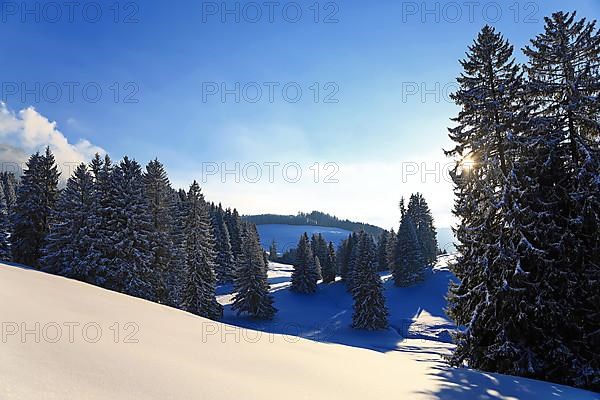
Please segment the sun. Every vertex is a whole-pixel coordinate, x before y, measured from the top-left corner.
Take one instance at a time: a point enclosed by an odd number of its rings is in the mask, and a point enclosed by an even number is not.
[[[474,158],[472,154],[467,154],[460,162],[460,166],[463,171],[467,173],[471,172],[475,166],[476,164],[475,158]]]

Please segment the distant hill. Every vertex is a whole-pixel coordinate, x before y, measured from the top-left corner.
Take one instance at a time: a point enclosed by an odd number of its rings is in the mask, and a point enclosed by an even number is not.
[[[242,218],[257,225],[290,225],[315,226],[337,228],[353,232],[357,232],[362,230],[376,237],[380,235],[383,229],[373,225],[345,220],[338,219],[337,217],[318,211],[313,211],[310,213],[304,213],[300,212],[296,215],[283,215],[267,214],[243,216]]]
[[[278,252],[280,254],[297,246],[300,236],[306,232],[310,237],[314,234],[321,233],[327,241],[332,241],[336,247],[341,243],[343,239],[347,238],[351,232],[344,229],[309,225],[268,224],[267,224],[256,225],[259,235],[261,244],[267,251],[273,240],[276,242]]]

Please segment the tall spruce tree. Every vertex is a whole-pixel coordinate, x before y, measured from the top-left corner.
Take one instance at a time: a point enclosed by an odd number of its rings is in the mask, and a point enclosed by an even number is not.
[[[233,282],[235,277],[236,267],[231,245],[231,241],[229,231],[225,219],[225,212],[220,204],[217,206],[212,206],[211,209],[212,225],[215,238],[216,264],[216,268],[215,270],[218,282],[224,284]]]
[[[319,278],[319,271],[317,271],[314,261],[314,256],[311,249],[310,242],[306,233],[304,233],[300,238],[296,253],[296,261],[294,264],[294,270],[291,279],[291,289],[296,292],[301,293],[314,293],[317,289],[317,282]]]
[[[29,158],[18,189],[17,200],[12,217],[13,231],[10,238],[13,261],[38,268],[41,256],[45,238],[48,233],[52,214],[58,195],[58,185],[59,173],[52,153],[48,147],[43,155],[36,153]]]
[[[378,241],[377,246],[376,260],[377,270],[380,271],[384,271],[388,270],[387,248],[388,246],[389,232],[384,230],[381,234]]]
[[[376,270],[373,260],[375,259],[375,247],[372,238],[364,232],[361,232],[357,244],[357,255],[353,279],[352,295],[354,300],[354,309],[352,326],[359,329],[376,330],[388,328],[388,317],[389,313],[385,304],[385,298],[383,292],[383,286],[379,275]]]
[[[392,227],[389,233],[386,252],[387,268],[385,269],[392,270],[395,268],[396,253],[397,243],[397,237],[396,233]]]
[[[155,276],[152,267],[154,256],[153,249],[156,245],[150,212],[144,192],[144,182],[141,166],[134,160],[125,157],[116,167],[110,177],[108,199],[111,210],[104,233],[108,235],[108,254],[104,254],[106,262],[106,287],[134,296],[151,300],[156,300]]]
[[[354,268],[357,255],[358,239],[358,234],[354,231],[342,244],[342,248],[343,248],[340,259],[340,271],[342,279],[346,283],[349,290],[350,290],[352,283],[352,275]]]
[[[58,199],[44,250],[44,256],[41,261],[41,266],[44,271],[87,282],[94,283],[93,277],[88,268],[86,257],[91,246],[90,227],[90,219],[93,209],[93,178],[84,164],[80,164],[68,180]]]
[[[394,280],[395,286],[409,286],[424,280],[424,273],[425,263],[422,254],[422,249],[418,239],[415,226],[410,215],[406,213],[403,218],[397,235],[394,266],[392,273]]]
[[[599,345],[597,331],[599,293],[597,257],[590,255],[598,252],[598,138],[598,58],[600,41],[593,24],[575,20],[575,14],[557,13],[546,19],[545,32],[537,37],[525,51],[530,60],[527,69],[529,81],[522,96],[517,93],[503,101],[499,96],[485,103],[480,96],[474,101],[464,101],[472,89],[459,91],[455,99],[462,99],[463,115],[471,115],[471,121],[458,117],[469,130],[450,132],[458,144],[452,153],[460,158],[470,153],[470,166],[454,176],[457,198],[455,213],[462,220],[457,231],[460,255],[453,269],[462,282],[450,289],[448,314],[467,329],[457,334],[457,347],[451,360],[455,365],[465,361],[474,368],[555,381],[594,389],[599,387]],[[499,39],[476,43],[481,59],[492,59],[492,70],[516,70],[508,51]],[[497,85],[496,96],[520,85],[515,71],[514,78]],[[475,70],[470,73],[473,82],[484,75]],[[489,125],[487,115],[498,116]],[[481,81],[476,87],[485,87]]]
[[[225,215],[225,219],[230,237],[232,253],[236,264],[240,261],[243,256],[242,249],[242,222],[240,217],[236,209],[231,210],[227,209]]]
[[[325,260],[322,264],[322,275],[323,283],[331,283],[335,281],[337,273],[337,269],[336,254],[334,246],[330,240],[327,250],[327,254]]]
[[[110,262],[112,247],[112,232],[109,228],[110,221],[112,221],[116,206],[111,188],[112,183],[113,165],[109,156],[105,155],[104,159],[100,159],[100,157],[97,153],[90,165],[90,170],[94,178],[93,191],[93,205],[91,214],[89,217],[89,235],[91,242],[90,248],[84,260],[88,273],[87,281],[102,287],[107,287],[107,268]]]
[[[253,317],[260,319],[272,319],[277,311],[273,304],[273,298],[269,291],[269,286],[267,276],[267,268],[264,262],[262,249],[255,226],[250,224],[244,224],[243,231],[243,259],[236,271],[235,286],[235,295],[233,301],[232,309],[239,314],[243,313],[247,313]]]
[[[148,206],[148,210],[152,226],[151,232],[152,250],[153,254],[150,269],[152,284],[156,292],[155,296],[157,301],[161,303],[167,303],[170,296],[168,280],[170,273],[169,269],[172,264],[173,253],[178,250],[175,246],[173,235],[173,230],[176,226],[175,224],[176,206],[172,188],[163,164],[156,159],[147,164],[143,177],[144,191]]]
[[[171,195],[174,206],[172,218],[174,225],[171,231],[171,238],[173,245],[168,273],[166,279],[169,294],[168,305],[175,307],[180,307],[182,300],[182,295],[185,281],[186,265],[186,261],[185,244],[186,240],[185,227],[187,212],[187,196],[184,190],[172,190]]]
[[[327,262],[328,250],[327,243],[325,239],[321,233],[313,235],[311,239],[311,250],[313,251],[313,255],[317,258],[319,258],[319,262],[317,268],[319,275],[319,279],[322,279],[322,266]]]
[[[431,265],[435,263],[438,251],[437,236],[433,221],[433,217],[426,201],[421,193],[416,193],[411,195],[406,212],[411,218],[415,226],[416,234],[421,247],[421,252],[425,263]]]
[[[216,260],[214,239],[211,229],[209,210],[197,182],[194,181],[189,190],[186,197],[186,214],[184,231],[185,235],[185,276],[181,296],[181,309],[214,320],[221,319],[223,312],[223,307],[217,302],[215,294],[216,284],[216,277],[214,271]]]
[[[269,248],[269,260],[272,261],[276,261],[278,257],[277,252],[277,245],[275,240],[273,239]]]
[[[599,68],[600,36],[593,23],[576,19],[576,14],[559,12],[545,19],[545,31],[536,37],[524,51],[530,60],[526,67],[528,78],[526,94],[530,113],[525,131],[517,137],[518,160],[510,175],[510,185],[507,196],[513,207],[505,214],[516,266],[502,274],[502,291],[494,297],[504,300],[498,306],[504,311],[495,315],[503,344],[493,343],[485,355],[489,361],[500,360],[490,367],[488,360],[484,366],[498,371],[594,389],[600,388],[600,338],[598,334],[600,283],[597,279],[599,268],[597,256],[600,250],[600,185],[598,181],[600,166],[599,136],[600,82]]]
[[[458,258],[450,267],[461,282],[457,285],[451,285],[448,297],[449,304],[448,313],[460,325],[467,325],[467,330],[456,335],[457,347],[452,360],[457,364],[464,360],[480,365],[478,360],[485,358],[486,346],[493,345],[489,339],[498,334],[494,331],[496,325],[488,330],[485,325],[492,322],[480,317],[492,315],[482,309],[495,303],[489,301],[490,289],[497,285],[498,276],[490,276],[491,272],[504,267],[500,265],[509,263],[509,252],[504,249],[506,242],[498,240],[502,237],[502,214],[510,206],[503,201],[507,185],[506,181],[512,162],[510,138],[517,128],[518,102],[522,85],[519,66],[515,64],[512,47],[493,27],[485,26],[469,49],[466,60],[460,61],[464,71],[458,79],[459,89],[451,97],[461,109],[455,121],[458,125],[450,130],[450,138],[456,142],[456,147],[447,153],[457,161],[451,175],[454,182],[456,199],[453,212],[460,219],[456,230]],[[494,269],[491,263],[498,263]]]
[[[8,239],[10,234],[8,218],[8,209],[3,187],[3,185],[0,185],[0,261],[10,261],[10,247]]]
[[[0,172],[0,184],[2,185],[4,193],[8,215],[11,215],[17,200],[16,195],[17,187],[18,185],[14,173],[6,171],[4,172]]]

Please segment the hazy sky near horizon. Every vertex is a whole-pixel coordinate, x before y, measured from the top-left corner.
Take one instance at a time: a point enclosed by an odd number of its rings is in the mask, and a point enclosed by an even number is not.
[[[0,159],[4,170],[24,160],[27,154],[49,144],[59,153],[59,162],[70,163],[86,160],[96,151],[106,151],[116,160],[126,154],[144,163],[157,156],[166,166],[174,185],[185,188],[194,179],[200,181],[207,199],[238,208],[243,213],[273,213],[294,214],[298,211],[320,210],[346,218],[389,227],[398,225],[398,200],[416,190],[426,194],[439,227],[451,225],[452,189],[445,172],[449,163],[441,150],[451,148],[446,129],[457,110],[447,96],[455,87],[455,77],[461,72],[458,61],[483,25],[492,24],[515,45],[517,59],[522,59],[521,48],[543,29],[543,17],[562,9],[593,20],[600,16],[600,4],[597,0],[481,1],[335,1],[259,2],[145,1],[81,1],[75,7],[68,2],[3,1],[0,5],[1,52]]]

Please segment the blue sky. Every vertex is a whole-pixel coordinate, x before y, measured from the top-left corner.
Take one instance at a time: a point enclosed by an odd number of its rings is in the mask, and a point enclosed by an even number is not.
[[[157,157],[166,164],[174,184],[185,187],[192,179],[202,180],[203,161],[234,169],[236,161],[244,168],[254,161],[262,167],[263,179],[256,183],[213,175],[203,181],[207,198],[237,207],[244,213],[274,212],[287,214],[316,209],[388,227],[398,223],[398,198],[418,189],[428,196],[439,226],[449,226],[452,197],[449,183],[430,174],[410,173],[410,180],[402,172],[408,164],[432,170],[447,162],[440,149],[450,147],[445,131],[457,109],[444,96],[451,89],[467,46],[486,22],[496,26],[519,49],[543,27],[543,16],[560,9],[575,10],[589,19],[600,17],[600,4],[597,0],[516,2],[504,1],[456,2],[349,1],[316,3],[320,14],[315,15],[315,1],[279,2],[269,22],[269,7],[263,2],[144,1],[132,2],[85,2],[71,11],[59,0],[59,15],[44,2],[27,2],[27,9],[19,2],[3,2],[0,12],[2,101],[12,114],[32,106],[42,116],[57,123],[55,127],[72,144],[84,139],[118,159],[126,153],[142,162]],[[264,162],[299,163],[304,175],[298,184],[287,181],[277,169],[272,183],[267,180]],[[230,93],[223,102],[219,93],[209,96],[205,89],[223,84],[231,90],[239,83],[240,103]],[[336,183],[323,183],[325,162],[337,164]],[[297,103],[286,101],[282,88],[287,83],[292,97],[299,86],[303,94]],[[86,85],[93,98],[97,87],[103,89],[99,102],[86,101],[81,88]],[[272,103],[268,98],[267,82],[277,83]],[[320,162],[319,184],[314,182],[314,170],[308,167]],[[72,102],[68,95],[68,83],[77,82]],[[256,85],[262,87],[262,97],[252,104]],[[223,5],[240,12],[222,16]],[[257,4],[263,15],[253,22]],[[302,10],[302,18],[293,24],[297,9]],[[423,87],[434,91],[422,98]],[[59,96],[54,90],[56,85],[64,88]],[[24,93],[24,87],[40,96]],[[320,89],[315,103],[315,87]]]

